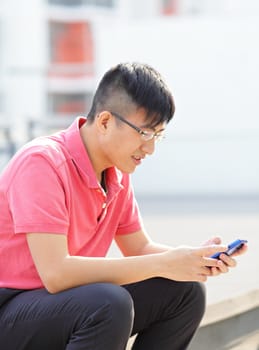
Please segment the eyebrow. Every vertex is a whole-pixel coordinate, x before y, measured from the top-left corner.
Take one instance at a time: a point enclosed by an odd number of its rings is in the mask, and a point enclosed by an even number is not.
[[[149,129],[150,129],[157,133],[158,132],[162,132],[167,128],[164,127],[160,129],[157,131],[155,131],[155,127],[153,127],[149,125],[145,124],[147,125],[141,125],[140,128]]]

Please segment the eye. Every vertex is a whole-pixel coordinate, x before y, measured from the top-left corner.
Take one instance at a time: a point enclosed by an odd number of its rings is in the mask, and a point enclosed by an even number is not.
[[[153,132],[143,131],[141,133],[142,138],[146,141],[147,141],[151,140],[154,136],[154,133]]]
[[[153,132],[145,131],[142,130],[142,135],[149,136],[155,134]]]
[[[164,139],[165,137],[165,135],[164,131],[160,131],[162,132],[155,133],[154,137],[156,141],[160,141]]]
[[[164,135],[164,133],[162,132],[157,132],[159,133],[155,133],[154,136],[158,138],[161,137],[165,136]]]

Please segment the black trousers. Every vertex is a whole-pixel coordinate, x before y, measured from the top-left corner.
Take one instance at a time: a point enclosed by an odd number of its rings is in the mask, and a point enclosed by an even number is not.
[[[11,350],[124,350],[130,335],[137,334],[132,350],[182,350],[186,349],[201,321],[205,308],[205,292],[202,284],[189,282],[177,282],[161,278],[154,278],[120,287],[109,283],[96,283],[74,288],[55,294],[50,294],[44,289],[25,291],[0,288],[0,349]]]

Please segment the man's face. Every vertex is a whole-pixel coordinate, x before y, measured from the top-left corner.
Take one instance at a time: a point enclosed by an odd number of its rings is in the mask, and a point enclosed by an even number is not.
[[[149,128],[145,119],[146,114],[144,110],[138,110],[138,111],[127,116],[117,115],[114,110],[114,114],[110,112],[111,117],[110,118],[107,133],[104,138],[103,150],[106,160],[111,166],[115,166],[123,172],[128,173],[134,172],[137,166],[141,164],[146,155],[150,155],[154,152],[156,139],[165,129],[165,124],[160,124],[154,128]],[[148,134],[144,136],[142,132],[146,133]],[[128,121],[131,125],[127,125]],[[155,137],[151,136],[155,133]],[[151,137],[152,139],[146,140]]]

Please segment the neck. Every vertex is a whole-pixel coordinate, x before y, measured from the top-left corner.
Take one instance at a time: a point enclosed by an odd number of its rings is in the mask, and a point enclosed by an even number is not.
[[[100,184],[102,184],[103,173],[108,166],[105,166],[104,158],[100,148],[98,144],[98,136],[95,132],[95,130],[93,124],[89,125],[88,126],[86,122],[80,129],[80,135],[91,162],[94,170],[96,174],[97,179]]]

